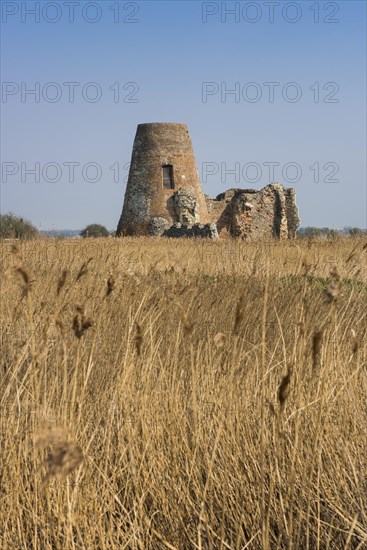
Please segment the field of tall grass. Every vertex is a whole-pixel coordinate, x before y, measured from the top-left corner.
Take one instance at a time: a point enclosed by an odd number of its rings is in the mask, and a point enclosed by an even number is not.
[[[157,239],[109,238],[1,243],[0,478],[0,548],[5,550],[124,549],[366,549],[367,541],[367,239],[346,239],[255,243]]]

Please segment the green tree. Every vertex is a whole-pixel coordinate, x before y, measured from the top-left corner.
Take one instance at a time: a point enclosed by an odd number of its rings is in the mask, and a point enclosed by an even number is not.
[[[11,213],[0,215],[0,239],[10,238],[31,239],[37,237],[39,233],[36,227],[32,225],[30,221],[24,219]]]
[[[93,237],[105,237],[109,236],[109,233],[107,229],[103,226],[99,224],[90,224],[83,229],[80,234],[82,238]]]

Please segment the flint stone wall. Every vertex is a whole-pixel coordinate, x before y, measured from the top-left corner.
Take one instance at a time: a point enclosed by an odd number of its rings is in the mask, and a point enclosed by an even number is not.
[[[213,199],[206,197],[207,206],[211,222],[216,223],[219,235],[224,228],[230,236],[248,240],[276,237],[281,239],[294,238],[298,227],[300,223],[298,211],[295,201],[295,193],[293,189],[287,189],[278,183],[268,185],[259,191],[252,189],[231,189]]]
[[[163,233],[163,236],[174,238],[201,238],[218,239],[218,234],[217,229],[215,224],[201,224],[197,223],[192,225],[186,223],[182,224],[180,223],[176,223]]]

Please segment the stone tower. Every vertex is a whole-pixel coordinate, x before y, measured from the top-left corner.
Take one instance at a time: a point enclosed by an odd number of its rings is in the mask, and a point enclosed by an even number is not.
[[[160,234],[175,223],[190,224],[200,223],[207,224],[209,219],[205,197],[202,190],[191,141],[186,124],[166,123],[147,123],[138,125],[133,147],[130,169],[122,213],[117,229],[117,235],[133,235]]]

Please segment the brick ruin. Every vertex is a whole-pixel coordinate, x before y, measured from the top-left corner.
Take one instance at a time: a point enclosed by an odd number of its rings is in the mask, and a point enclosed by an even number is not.
[[[295,238],[300,221],[295,200],[295,189],[288,189],[278,183],[272,183],[260,190],[248,189],[231,189],[219,195],[214,199],[206,197],[207,208],[211,222],[215,223],[219,234],[224,230],[231,236],[248,240],[261,238],[276,237],[282,239]]]
[[[186,125],[170,123],[151,123],[138,126],[133,148],[131,164],[122,213],[116,235],[142,235],[176,237],[201,237],[215,239],[224,235],[248,240],[267,238],[277,238],[281,239],[294,238],[300,223],[294,189],[288,189],[279,183],[270,184],[260,190],[248,189],[230,189],[213,199],[203,194],[190,137]]]

